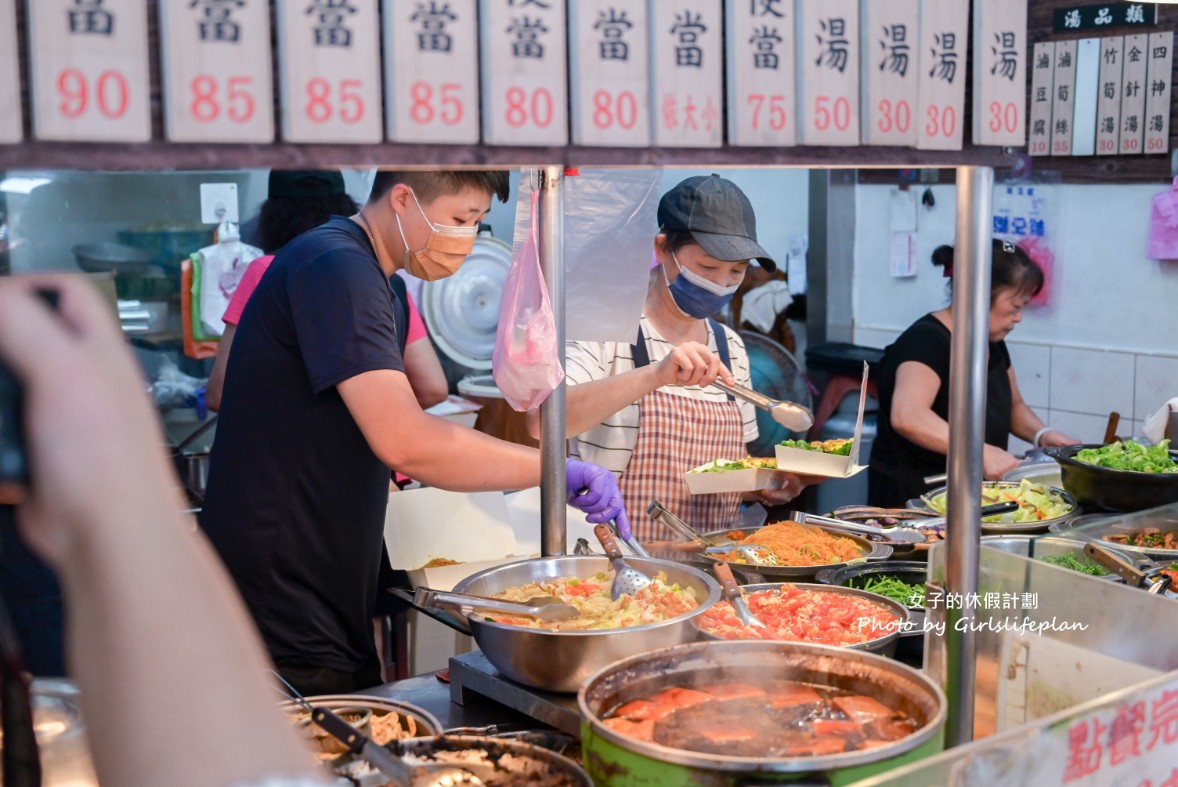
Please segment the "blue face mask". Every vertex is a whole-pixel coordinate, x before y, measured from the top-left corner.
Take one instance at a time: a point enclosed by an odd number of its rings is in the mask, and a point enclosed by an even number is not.
[[[728,287],[718,284],[682,266],[672,251],[671,256],[679,270],[679,275],[672,283],[667,276],[665,266],[663,271],[670,293],[675,304],[683,313],[691,317],[702,319],[712,316],[726,307],[735,295],[739,284]]]

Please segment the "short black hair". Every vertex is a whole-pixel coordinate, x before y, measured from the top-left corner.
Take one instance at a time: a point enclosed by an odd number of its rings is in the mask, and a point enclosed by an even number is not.
[[[358,206],[347,193],[315,197],[297,197],[285,196],[271,197],[262,204],[259,214],[258,229],[258,239],[262,249],[267,253],[275,253],[295,237],[326,222],[334,215],[350,216],[358,211]]]
[[[386,196],[398,182],[411,187],[418,199],[425,204],[444,194],[456,194],[469,187],[492,193],[502,202],[506,203],[510,194],[509,173],[505,170],[429,170],[417,171],[377,170],[368,201],[372,203]]]
[[[665,245],[668,252],[676,252],[686,246],[696,244],[698,244],[691,232],[687,230],[669,230],[663,229],[659,232],[665,237]]]

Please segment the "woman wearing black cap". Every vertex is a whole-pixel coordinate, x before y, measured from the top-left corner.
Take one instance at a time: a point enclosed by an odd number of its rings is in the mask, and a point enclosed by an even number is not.
[[[746,444],[758,437],[754,408],[708,386],[717,379],[750,387],[749,359],[739,334],[712,318],[730,302],[752,261],[773,272],[777,265],[756,240],[755,216],[748,198],[734,183],[716,175],[687,178],[664,195],[658,207],[659,234],[653,239],[657,265],[652,269],[646,301],[634,344],[611,342],[569,342],[566,351],[568,434],[572,435],[570,454],[615,471],[629,512],[641,512],[655,498],[696,527],[707,530],[732,526],[742,498],[741,493],[692,495],[682,480],[684,472],[718,458],[739,459],[747,454]],[[754,493],[748,497],[775,505],[795,498],[806,481],[781,472],[781,489]],[[644,517],[635,517],[635,534],[641,540],[670,537],[668,530]]]
[[[869,504],[896,508],[928,491],[923,477],[944,472],[949,435],[948,412],[948,388],[952,305],[921,317],[885,350],[880,372],[878,436],[874,439],[868,473]],[[1004,339],[1021,320],[1023,307],[1043,288],[1043,270],[1020,249],[1007,242],[994,239],[992,254],[984,459],[984,477],[995,481],[1020,461],[1006,450],[1011,432],[1038,447],[1075,444],[1075,439],[1044,425],[1022,398]],[[944,268],[944,276],[952,278],[953,248],[941,245],[932,254],[932,264]]]

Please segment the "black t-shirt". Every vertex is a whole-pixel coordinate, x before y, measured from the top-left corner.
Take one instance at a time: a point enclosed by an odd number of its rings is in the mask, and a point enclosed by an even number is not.
[[[919,362],[933,370],[941,382],[932,406],[933,413],[948,421],[949,377],[951,334],[948,328],[930,313],[919,319],[886,348],[880,366],[878,431],[873,444],[870,465],[872,469],[891,477],[903,480],[915,479],[917,494],[928,490],[921,480],[925,476],[945,472],[946,457],[916,444],[895,432],[890,421],[892,398],[895,391],[897,371],[900,365],[909,361]],[[989,344],[987,375],[985,442],[1006,449],[1011,423],[1012,395],[1009,377],[1010,357],[1004,341]]]
[[[385,369],[405,371],[397,340],[394,297],[363,230],[349,219],[336,217],[297,238],[281,250],[245,306],[230,355],[201,524],[235,580],[274,660],[351,672],[360,669],[372,656],[371,616],[375,603],[389,472],[369,446],[339,394],[336,385],[363,372]]]

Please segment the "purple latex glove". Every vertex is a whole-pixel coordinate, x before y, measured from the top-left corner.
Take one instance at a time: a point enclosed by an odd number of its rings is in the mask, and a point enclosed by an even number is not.
[[[627,539],[631,537],[631,528],[616,478],[613,473],[599,466],[569,458],[566,465],[567,502],[587,514],[587,521],[594,523],[603,523],[614,520],[620,538]]]

